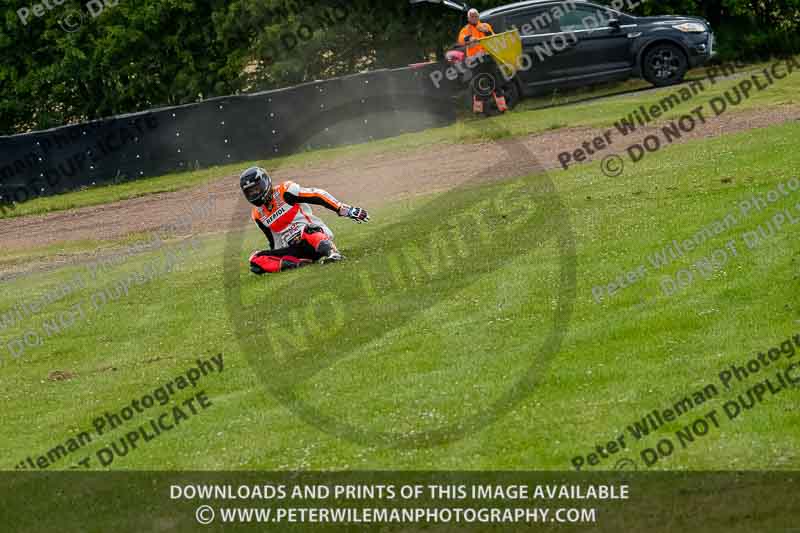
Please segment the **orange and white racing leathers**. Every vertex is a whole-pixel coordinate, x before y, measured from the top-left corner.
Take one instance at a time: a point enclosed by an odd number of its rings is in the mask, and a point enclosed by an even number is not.
[[[251,217],[268,239],[271,249],[254,253],[250,258],[251,271],[258,274],[272,273],[305,265],[324,257],[336,250],[333,240],[334,235],[324,222],[312,213],[312,205],[322,206],[340,215],[344,205],[326,191],[314,188],[305,188],[291,181],[287,181],[274,188],[271,196],[264,205],[252,209]]]

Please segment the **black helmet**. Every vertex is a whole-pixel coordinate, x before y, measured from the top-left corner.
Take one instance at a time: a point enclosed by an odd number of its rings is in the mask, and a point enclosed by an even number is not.
[[[245,196],[250,203],[256,206],[261,206],[268,202],[269,197],[272,193],[272,182],[271,178],[265,169],[258,167],[251,167],[244,171],[240,177],[240,186]]]

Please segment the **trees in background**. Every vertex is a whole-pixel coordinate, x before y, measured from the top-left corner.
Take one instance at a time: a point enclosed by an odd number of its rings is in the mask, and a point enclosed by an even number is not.
[[[225,9],[225,1],[157,0],[120,1],[114,6],[106,6],[95,19],[79,1],[68,0],[41,17],[31,17],[27,25],[23,24],[7,0],[0,0],[4,17],[0,35],[0,129],[4,133],[57,126],[69,122],[90,119],[159,106],[191,102],[204,97],[237,90],[238,74],[224,71],[227,49],[212,25],[212,15]]]
[[[0,33],[0,135],[21,132],[162,106],[193,102],[210,97],[273,88],[376,68],[394,67],[441,56],[464,20],[459,14],[444,7],[428,4],[411,6],[404,0],[117,0],[99,10],[102,0],[66,0],[40,17],[30,15],[26,25],[19,19],[20,0],[0,0],[3,16]],[[643,3],[634,14],[692,13],[710,19],[720,39],[724,59],[765,57],[778,52],[799,51],[800,0],[653,0]],[[475,0],[470,4],[482,10],[502,1]]]

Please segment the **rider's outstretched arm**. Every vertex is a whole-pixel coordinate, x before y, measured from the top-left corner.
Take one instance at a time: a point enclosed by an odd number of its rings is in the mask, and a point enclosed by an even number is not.
[[[304,188],[292,182],[287,188],[283,196],[286,202],[291,205],[299,203],[321,206],[335,212],[341,216],[350,218],[359,222],[365,222],[370,219],[366,210],[348,205],[338,201],[338,200],[325,190],[313,188]]]
[[[291,182],[287,188],[283,196],[286,202],[291,205],[301,203],[321,206],[336,212],[340,210],[342,203],[325,190],[314,188],[308,188],[302,187],[295,183]]]

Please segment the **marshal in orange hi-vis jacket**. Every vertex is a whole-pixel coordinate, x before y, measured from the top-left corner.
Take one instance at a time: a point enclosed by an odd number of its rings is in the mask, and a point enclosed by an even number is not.
[[[254,206],[250,216],[266,236],[270,244],[270,249],[253,253],[250,258],[250,269],[255,274],[275,273],[308,265],[316,261],[323,263],[343,260],[333,241],[333,232],[312,211],[311,205],[320,206],[361,223],[370,220],[366,210],[342,203],[322,189],[305,188],[291,181],[284,182],[273,188],[271,178],[264,168],[252,167],[243,172],[240,178],[240,186],[246,198]]]
[[[468,14],[468,24],[459,32],[458,43],[461,45],[466,45],[470,42],[495,34],[491,25],[487,23],[481,23],[477,10],[471,9]],[[485,49],[480,44],[476,44],[472,46],[467,46],[466,52],[468,57],[471,57],[481,53],[486,53]]]

